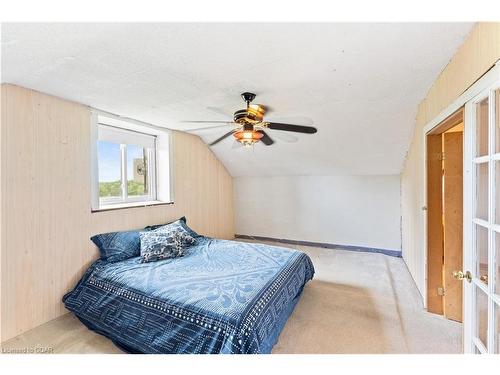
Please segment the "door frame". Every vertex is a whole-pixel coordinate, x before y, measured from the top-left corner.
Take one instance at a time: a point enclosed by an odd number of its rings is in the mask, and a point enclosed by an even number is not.
[[[427,212],[425,209],[427,205],[427,134],[431,132],[468,102],[478,95],[484,90],[491,86],[500,79],[500,60],[498,60],[493,67],[489,70],[479,79],[475,82],[438,115],[425,125],[421,134],[423,139],[422,146],[423,162],[423,192],[422,223],[424,239],[423,244],[423,259],[422,270],[424,277],[424,283],[425,287],[422,291],[423,303],[425,309],[427,309],[427,301],[428,297],[427,289],[428,275],[427,271],[428,267],[428,253],[427,238],[428,234],[427,219]],[[468,237],[467,214],[471,212],[472,199],[468,177],[469,164],[467,164],[466,155],[468,153],[471,141],[467,136],[468,130],[466,126],[468,122],[467,114],[464,114],[464,184],[463,188],[464,200],[463,217],[464,215],[464,226],[463,224],[464,236],[463,238],[464,250],[467,245]],[[466,298],[463,298],[464,304],[463,308],[464,316],[467,308],[471,309],[465,302]],[[465,265],[466,257],[464,253],[463,261]],[[464,332],[464,335],[468,333]]]
[[[424,207],[422,216],[424,233],[423,252],[423,271],[425,286],[423,292],[424,306],[427,310],[428,257],[427,238],[428,234],[427,221],[427,212],[424,208],[427,204],[427,135],[461,107],[465,106],[464,113],[464,149],[463,200],[463,263],[464,269],[470,270],[475,257],[472,253],[474,237],[472,232],[473,226],[473,219],[474,195],[475,189],[473,175],[475,168],[473,168],[474,136],[475,119],[470,117],[475,115],[475,111],[471,111],[471,103],[486,91],[497,87],[500,80],[500,59],[493,67],[474,83],[452,103],[436,117],[423,127],[423,179],[424,183],[423,196]],[[465,282],[463,289],[463,350],[466,354],[475,352],[475,346],[473,342],[473,329],[476,324],[472,310],[474,305],[472,299],[474,297],[472,291],[473,285]],[[489,306],[489,319],[493,319],[491,306]],[[491,197],[492,192],[490,188],[489,205],[493,203]],[[491,172],[488,179],[492,178]],[[489,240],[489,246],[493,246]],[[491,180],[488,185],[491,187]]]

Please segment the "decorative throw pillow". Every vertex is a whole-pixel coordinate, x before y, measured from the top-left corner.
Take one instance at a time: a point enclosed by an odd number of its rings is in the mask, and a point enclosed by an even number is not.
[[[140,234],[141,246],[141,261],[142,263],[155,261],[163,259],[181,257],[185,255],[186,248],[196,243],[196,240],[183,230],[173,230],[169,231],[165,230],[156,230],[154,231],[144,232]]]

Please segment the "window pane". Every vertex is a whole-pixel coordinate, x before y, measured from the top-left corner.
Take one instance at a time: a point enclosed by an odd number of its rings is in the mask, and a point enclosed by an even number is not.
[[[496,188],[495,199],[495,222],[496,224],[500,224],[500,161],[495,161],[495,180],[496,178],[495,184]]]
[[[486,98],[480,102],[476,106],[476,134],[477,138],[476,151],[476,156],[482,156],[488,154],[488,98]]]
[[[488,163],[482,163],[476,165],[477,188],[476,195],[476,217],[487,221],[488,219]]]
[[[127,183],[128,197],[147,195],[149,194],[148,188],[148,172],[147,170],[148,162],[147,158],[148,150],[144,148],[134,145],[127,145]]]
[[[496,304],[495,305],[495,335],[494,333],[495,341],[495,352],[496,354],[500,354],[500,305]]]
[[[495,111],[495,123],[496,143],[496,153],[500,152],[500,89],[495,90],[495,104],[496,102]]]
[[[495,275],[496,284],[494,287],[494,292],[498,295],[500,295],[500,233],[495,233],[495,253],[496,251],[495,258],[495,263],[493,272]]]
[[[98,141],[98,161],[99,183],[99,198],[122,198],[121,177],[121,151],[120,144],[103,141]]]
[[[477,318],[476,327],[476,337],[478,337],[485,347],[488,348],[487,343],[488,316],[488,300],[487,296],[480,288],[476,286],[476,320]]]
[[[476,249],[477,259],[476,272],[475,276],[480,279],[487,284],[488,266],[488,229],[478,225],[476,225]]]

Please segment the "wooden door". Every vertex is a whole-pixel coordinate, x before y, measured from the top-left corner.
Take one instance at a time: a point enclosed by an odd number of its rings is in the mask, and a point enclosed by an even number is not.
[[[443,297],[439,290],[443,288],[443,277],[442,279],[444,253],[443,244],[443,234],[442,205],[443,207],[442,196],[443,165],[442,156],[442,134],[427,135],[427,211],[427,247],[428,251],[427,262],[427,311],[441,315],[443,314]]]
[[[446,318],[462,322],[462,282],[453,277],[453,271],[462,269],[463,247],[463,132],[451,132],[443,134],[443,148],[444,160],[443,165],[444,169],[443,174],[443,210],[444,232],[444,252],[443,275],[444,297],[443,305],[444,315]]]

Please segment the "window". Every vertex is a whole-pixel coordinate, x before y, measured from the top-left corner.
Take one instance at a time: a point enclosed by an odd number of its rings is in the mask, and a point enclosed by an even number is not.
[[[169,170],[169,154],[163,151],[168,151],[168,130],[161,131],[131,123],[101,116],[94,116],[94,140],[95,144],[93,155],[92,210],[99,210],[170,202],[169,174],[164,173],[157,179],[158,163],[162,164],[164,170]]]
[[[106,125],[99,124],[99,134],[97,152],[99,183],[99,196],[100,206],[112,204],[142,201],[156,201],[155,188],[156,183],[155,176],[155,169],[156,137]]]

